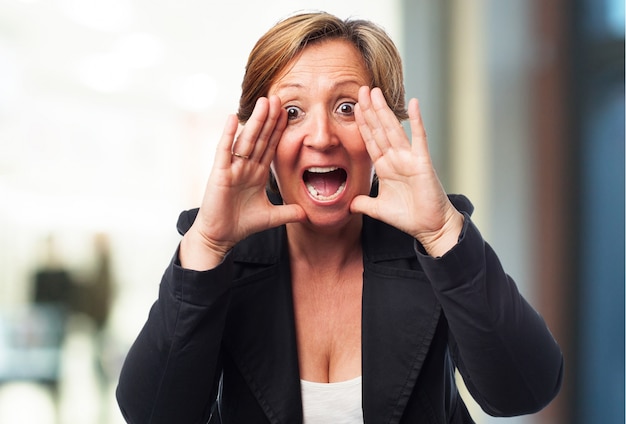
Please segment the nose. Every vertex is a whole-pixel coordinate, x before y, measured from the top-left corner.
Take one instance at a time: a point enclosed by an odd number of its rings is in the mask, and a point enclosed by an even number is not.
[[[337,146],[339,142],[335,129],[336,122],[325,112],[319,112],[317,113],[311,113],[309,117],[308,133],[303,144],[307,147],[321,151],[329,150]]]

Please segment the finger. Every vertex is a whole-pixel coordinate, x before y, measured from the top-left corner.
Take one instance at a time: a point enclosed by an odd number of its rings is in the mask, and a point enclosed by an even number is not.
[[[360,88],[358,96],[358,102],[355,106],[355,120],[365,144],[367,150],[371,158],[374,162],[383,155],[383,151],[382,150],[376,141],[371,127],[366,118],[366,114],[370,114],[371,104],[371,100],[369,94],[369,88],[364,86]]]
[[[389,142],[391,146],[398,147],[406,146],[408,141],[406,134],[399,120],[389,106],[380,88],[377,87],[372,90],[370,95],[374,112],[381,128],[381,135],[384,135],[384,139]]]
[[[278,141],[282,135],[286,122],[286,116],[283,116],[284,110],[281,105],[280,97],[276,96],[271,96],[268,100],[268,114],[260,133],[255,143],[254,149],[252,154],[255,159],[262,163],[269,163],[266,154],[269,151],[271,157],[273,157],[273,152]]]
[[[232,151],[231,151],[238,126],[238,120],[236,115],[229,115],[227,118],[222,135],[218,143],[215,160],[215,166],[219,168],[225,168],[230,166],[232,157]]]
[[[257,101],[253,110],[252,114],[246,123],[232,146],[232,152],[248,158],[252,155],[255,145],[266,123],[269,110],[269,103],[268,98],[260,97]]]
[[[369,130],[370,138],[369,142],[376,145],[383,155],[387,153],[391,148],[404,145],[408,140],[398,120],[387,104],[381,89],[377,87],[372,89],[369,93],[364,90],[360,93],[359,101],[365,122]]]
[[[275,155],[276,149],[281,139],[288,122],[287,113],[282,107],[279,99],[278,118],[274,127],[274,130],[271,135],[267,146],[265,150],[261,156],[259,160],[261,164],[265,166],[269,166],[273,159]]]
[[[421,155],[429,155],[427,137],[420,111],[418,99],[412,98],[409,102],[408,110],[412,141],[412,147],[414,151]]]
[[[385,130],[379,118],[376,108],[381,106],[379,105],[375,107],[373,94],[377,88],[371,90],[367,87],[362,87],[359,91],[359,102],[358,102],[366,128],[361,129],[368,134],[369,141],[375,143],[382,152],[384,153],[390,146]]]

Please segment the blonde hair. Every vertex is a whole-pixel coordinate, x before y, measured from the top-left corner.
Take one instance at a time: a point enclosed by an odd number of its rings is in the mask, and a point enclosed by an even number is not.
[[[371,77],[370,85],[381,89],[389,105],[399,120],[408,119],[405,104],[405,93],[401,57],[395,45],[383,29],[370,21],[351,19],[343,20],[325,12],[297,14],[280,21],[259,39],[249,55],[243,81],[238,113],[238,117],[241,122],[246,122],[251,115],[255,104],[259,97],[267,96],[270,87],[281,72],[307,45],[333,39],[340,39],[349,41],[360,51]]]

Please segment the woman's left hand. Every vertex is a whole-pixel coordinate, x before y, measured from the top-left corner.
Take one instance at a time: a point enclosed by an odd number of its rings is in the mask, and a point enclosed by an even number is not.
[[[436,174],[428,149],[426,135],[420,113],[418,101],[411,98],[408,109],[411,133],[410,142],[403,127],[387,104],[381,90],[377,88],[361,87],[355,111],[356,120],[379,179],[378,197],[373,198],[365,195],[357,196],[351,204],[351,212],[362,213],[387,223],[411,235],[419,241],[430,255],[437,257],[444,254],[456,244],[463,225],[463,215],[455,209],[449,200]]]

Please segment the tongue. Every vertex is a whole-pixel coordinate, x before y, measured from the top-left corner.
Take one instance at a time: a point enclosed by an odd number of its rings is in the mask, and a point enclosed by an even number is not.
[[[314,187],[317,192],[320,196],[328,197],[336,193],[341,185],[345,181],[345,176],[343,170],[338,170],[326,173],[316,173],[306,172],[304,177],[306,182]]]

